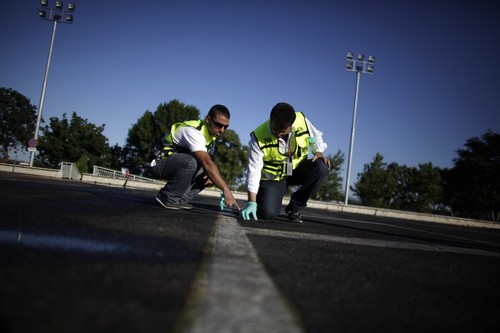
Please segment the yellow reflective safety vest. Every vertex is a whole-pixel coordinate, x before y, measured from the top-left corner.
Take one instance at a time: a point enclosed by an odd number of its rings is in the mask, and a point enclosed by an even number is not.
[[[296,112],[296,118],[292,126],[292,132],[288,135],[287,148],[280,152],[279,143],[279,139],[272,134],[270,127],[270,119],[262,124],[255,130],[252,133],[255,137],[260,148],[264,155],[263,158],[264,165],[261,174],[261,180],[266,180],[279,181],[287,176],[286,168],[287,162],[291,162],[294,170],[300,162],[308,157],[310,141],[310,134],[306,123],[304,114],[301,112]]]
[[[212,147],[215,143],[216,137],[211,135],[204,120],[187,120],[189,121],[179,122],[172,125],[170,133],[166,134],[161,140],[163,147],[162,156],[169,156],[175,153],[191,153],[187,147],[182,147],[174,143],[173,139],[173,135],[178,129],[182,127],[189,126],[195,128],[201,132],[204,136],[205,140],[205,146],[208,153]]]

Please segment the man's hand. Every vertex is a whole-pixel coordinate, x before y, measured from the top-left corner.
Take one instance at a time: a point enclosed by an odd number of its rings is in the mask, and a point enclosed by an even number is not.
[[[224,201],[225,203],[225,197],[223,193],[221,193],[220,198],[220,209],[221,211],[224,210],[225,205]]]
[[[322,155],[324,154],[320,153],[315,153],[312,159],[312,162],[314,162],[318,159],[320,159],[327,165],[330,170],[331,167],[331,163],[329,159]]]
[[[241,210],[241,215],[244,220],[250,220],[253,215],[254,220],[258,220],[256,210],[257,212],[257,203],[255,202],[249,201],[247,204],[246,208],[242,211]]]
[[[222,210],[227,206],[231,208],[233,207],[239,210],[240,210],[240,208],[238,204],[231,191],[230,190],[226,190],[226,191],[221,193],[220,200],[219,202],[221,210]]]

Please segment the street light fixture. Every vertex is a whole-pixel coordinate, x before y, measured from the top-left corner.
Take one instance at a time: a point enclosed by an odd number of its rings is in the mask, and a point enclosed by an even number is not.
[[[346,58],[347,62],[346,66],[346,70],[356,72],[356,81],[353,114],[350,143],[348,163],[346,184],[345,191],[345,204],[348,204],[350,177],[351,166],[353,150],[355,129],[355,123],[356,119],[357,107],[359,88],[361,73],[366,74],[373,74],[374,68],[375,57],[371,55],[368,56],[367,61],[364,60],[365,56],[362,54],[358,54],[355,60],[353,52],[348,52]]]
[[[63,2],[59,1],[55,2],[55,8],[50,8],[47,0],[40,0],[40,4],[42,8],[38,10],[38,15],[41,19],[51,21],[53,22],[53,26],[51,38],[45,72],[44,80],[42,86],[36,125],[34,136],[34,140],[30,140],[30,142],[34,142],[34,147],[32,147],[30,161],[30,167],[33,166],[37,140],[42,115],[49,70],[57,23],[73,23],[73,15],[66,13],[69,12],[74,12],[75,8],[75,4],[68,4],[66,11],[64,8]]]

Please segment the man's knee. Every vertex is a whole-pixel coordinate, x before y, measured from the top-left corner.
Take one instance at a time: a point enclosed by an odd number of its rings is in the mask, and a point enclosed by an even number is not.
[[[269,209],[269,207],[264,208],[264,207],[260,209],[259,208],[257,214],[259,219],[264,220],[274,220],[279,215],[280,211],[278,210]]]
[[[268,212],[266,212],[260,215],[258,214],[259,221],[260,220],[275,220],[276,218],[279,214],[272,213]]]
[[[194,157],[190,156],[192,158],[188,158],[184,160],[183,167],[183,171],[191,173],[197,171],[198,167],[198,163],[196,159]]]
[[[329,169],[327,164],[322,161],[318,160],[314,163],[315,167],[315,172],[319,172],[318,173],[322,179],[328,175],[330,169]]]

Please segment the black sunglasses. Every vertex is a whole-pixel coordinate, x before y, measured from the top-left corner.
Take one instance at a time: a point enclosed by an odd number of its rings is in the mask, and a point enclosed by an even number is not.
[[[212,119],[213,118],[210,118],[211,120],[218,129],[223,129],[221,128],[227,129],[229,125],[225,125]]]

